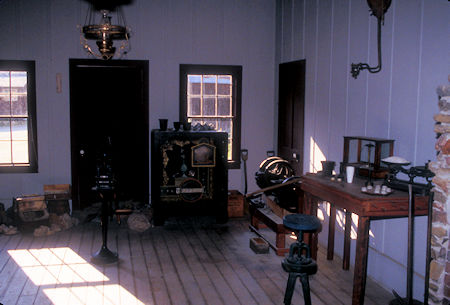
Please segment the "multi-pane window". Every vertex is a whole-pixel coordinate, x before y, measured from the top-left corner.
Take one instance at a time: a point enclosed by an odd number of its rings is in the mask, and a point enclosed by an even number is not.
[[[181,87],[180,119],[190,122],[194,125],[199,124],[211,126],[214,130],[228,133],[228,161],[231,168],[238,168],[240,155],[240,97],[241,91],[240,87],[242,70],[241,66],[215,66],[193,65],[181,65],[180,70],[181,79],[180,82]]]
[[[33,172],[37,171],[36,134],[35,121],[34,123],[35,106],[34,61],[6,61],[0,60],[0,172]]]

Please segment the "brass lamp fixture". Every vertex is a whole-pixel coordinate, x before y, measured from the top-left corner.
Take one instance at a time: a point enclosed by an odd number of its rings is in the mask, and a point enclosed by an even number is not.
[[[378,19],[377,33],[378,59],[378,65],[375,67],[371,67],[366,63],[351,64],[351,72],[352,76],[356,79],[359,74],[361,70],[367,69],[371,73],[376,73],[381,71],[382,66],[381,43],[381,24],[384,23],[384,16],[391,4],[391,0],[367,0],[367,2],[373,15]]]
[[[82,46],[88,53],[105,60],[111,59],[116,53],[116,49],[113,45],[114,40],[123,40],[117,52],[120,58],[123,54],[127,54],[130,49],[129,39],[130,37],[130,30],[125,23],[125,19],[120,7],[115,8],[118,24],[111,24],[111,11],[107,9],[96,10],[92,4],[88,9],[85,21],[85,25],[81,27],[80,40]],[[99,52],[95,52],[88,42],[88,40],[95,40],[98,47]]]

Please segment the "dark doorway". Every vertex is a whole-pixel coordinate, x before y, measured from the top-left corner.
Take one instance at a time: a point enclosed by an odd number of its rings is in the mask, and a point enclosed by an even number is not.
[[[304,117],[305,76],[305,60],[291,62],[279,64],[279,91],[278,126],[278,155],[283,158],[289,161],[298,176],[303,175]]]
[[[110,159],[112,171],[116,180],[116,192],[117,200],[122,201],[132,200],[148,204],[149,192],[149,140],[148,107],[148,61],[124,60],[106,60],[70,59],[70,89],[72,190],[73,209],[82,209],[99,200],[97,192],[93,189],[99,163],[106,158]]]

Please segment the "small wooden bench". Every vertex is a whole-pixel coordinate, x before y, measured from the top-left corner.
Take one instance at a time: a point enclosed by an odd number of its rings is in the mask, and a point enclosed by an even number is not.
[[[251,223],[249,227],[251,231],[255,232],[259,236],[264,239],[275,252],[280,256],[284,256],[284,254],[289,252],[289,248],[287,248],[285,244],[286,238],[286,234],[291,234],[291,231],[286,228],[283,224],[283,220],[278,216],[272,212],[269,208],[259,208],[249,202],[249,209],[251,217]],[[260,232],[260,229],[264,228],[267,227],[276,233],[275,244]]]
[[[246,199],[248,203],[251,219],[250,230],[254,232],[266,241],[268,242],[270,247],[273,248],[277,255],[282,256],[290,250],[285,246],[286,234],[291,234],[292,232],[284,227],[282,218],[286,211],[274,203],[272,204],[273,212],[270,208],[264,207],[262,208],[252,203],[252,198],[259,194],[292,184],[296,184],[300,183],[301,179],[300,177],[296,177],[286,182],[278,184],[261,189],[246,195]],[[267,239],[259,230],[266,227],[270,229],[276,234],[275,243]],[[298,211],[300,214],[303,209],[303,194],[299,188],[295,188],[298,195]],[[270,198],[266,197],[265,200],[270,201]],[[266,205],[270,205],[268,201]]]

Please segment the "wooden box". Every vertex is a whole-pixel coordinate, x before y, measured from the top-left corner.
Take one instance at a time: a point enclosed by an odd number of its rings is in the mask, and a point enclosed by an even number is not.
[[[257,254],[262,254],[269,253],[269,245],[263,238],[259,237],[255,237],[250,239],[250,248]]]
[[[70,214],[70,208],[69,201],[71,198],[71,184],[56,184],[54,185],[44,185],[44,191],[45,199],[47,203],[48,212],[54,214],[61,215],[65,213]]]
[[[36,195],[28,195],[25,196],[13,198],[13,208],[15,216],[15,222],[21,232],[30,232],[41,225],[49,226],[49,215],[46,204],[44,196]]]
[[[71,185],[69,184],[55,184],[53,185],[44,185],[44,191],[45,199],[48,200],[67,200],[71,199]]]
[[[244,197],[239,191],[235,190],[230,190],[228,193],[228,216],[231,217],[243,217],[244,215]]]

